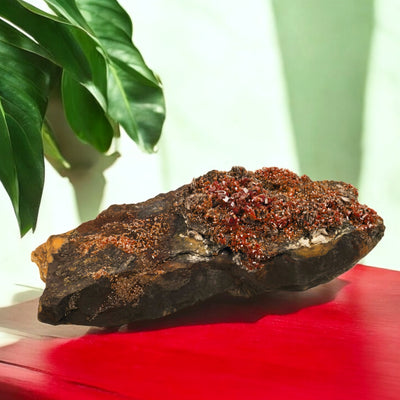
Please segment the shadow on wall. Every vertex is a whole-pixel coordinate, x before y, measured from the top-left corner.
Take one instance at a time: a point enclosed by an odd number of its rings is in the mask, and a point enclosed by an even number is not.
[[[338,0],[334,1],[308,0],[272,0],[286,81],[292,122],[301,172],[307,174],[313,179],[334,179],[349,182],[357,186],[359,182],[361,158],[362,125],[364,108],[364,99],[373,25],[374,5],[373,0]]]

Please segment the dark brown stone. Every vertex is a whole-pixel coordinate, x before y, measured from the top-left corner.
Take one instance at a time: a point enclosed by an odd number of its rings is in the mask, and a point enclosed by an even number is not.
[[[37,263],[46,286],[39,305],[39,319],[50,324],[66,323],[101,326],[117,326],[134,321],[158,318],[220,294],[247,297],[274,290],[303,290],[327,282],[352,267],[376,245],[384,233],[383,221],[373,210],[357,202],[357,191],[353,186],[340,182],[326,181],[314,182],[305,176],[300,177],[290,171],[276,168],[266,168],[253,172],[235,166],[230,172],[213,171],[174,191],[159,195],[143,203],[112,206],[95,218],[64,234],[52,236],[32,253],[32,260]]]

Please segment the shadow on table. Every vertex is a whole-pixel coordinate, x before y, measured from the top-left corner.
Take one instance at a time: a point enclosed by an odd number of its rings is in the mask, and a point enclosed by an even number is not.
[[[282,315],[294,313],[304,308],[326,303],[333,301],[338,293],[349,282],[338,278],[330,282],[302,292],[277,291],[258,296],[251,299],[241,299],[224,296],[215,297],[199,305],[193,306],[169,316],[155,320],[136,322],[117,328],[100,328],[84,326],[70,325],[51,326],[37,321],[38,297],[7,307],[0,308],[0,331],[8,332],[21,337],[54,337],[65,338],[76,337],[88,334],[103,334],[116,331],[129,332],[156,330],[179,326],[242,322],[243,323],[253,323],[268,315]],[[25,294],[19,294],[19,299],[31,298],[32,292]]]
[[[294,313],[304,308],[327,303],[334,300],[341,289],[350,282],[340,278],[337,278],[330,282],[304,291],[279,291],[263,294],[250,299],[233,298],[232,296],[219,296],[206,301],[201,304],[193,306],[169,316],[154,320],[134,322],[119,328],[120,331],[131,332],[162,329],[172,327],[188,325],[216,324],[219,323],[253,323],[268,315],[282,315]]]

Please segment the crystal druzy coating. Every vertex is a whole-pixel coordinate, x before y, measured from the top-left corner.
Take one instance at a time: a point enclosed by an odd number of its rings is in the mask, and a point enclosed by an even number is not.
[[[344,182],[322,181],[312,181],[306,174],[300,177],[291,171],[274,167],[261,169],[251,172],[239,167],[234,167],[230,172],[213,171],[194,180],[189,189],[189,193],[196,193],[195,201],[189,201],[187,209],[191,212],[193,221],[206,222],[213,240],[230,248],[235,252],[243,254],[243,265],[250,269],[260,267],[264,261],[276,255],[283,246],[297,240],[311,238],[313,233],[317,231],[323,234],[331,234],[346,225],[361,231],[374,227],[381,219],[374,210],[355,201],[358,195],[357,188]]]

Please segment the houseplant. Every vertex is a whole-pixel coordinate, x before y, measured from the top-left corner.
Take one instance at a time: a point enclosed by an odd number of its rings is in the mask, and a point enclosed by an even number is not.
[[[49,9],[45,11],[22,0],[1,0],[0,8],[0,179],[10,197],[18,222],[21,235],[35,228],[44,181],[44,155],[59,172],[68,169],[69,165],[57,140],[57,125],[49,123],[47,111],[50,102],[62,102],[64,115],[76,136],[82,141],[89,144],[99,152],[106,153],[109,149],[113,138],[119,135],[119,126],[145,151],[152,152],[160,136],[165,114],[165,108],[161,82],[145,63],[140,53],[131,41],[132,27],[130,18],[116,0],[44,0]]]

